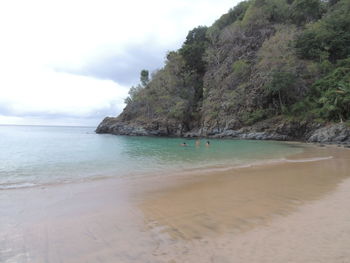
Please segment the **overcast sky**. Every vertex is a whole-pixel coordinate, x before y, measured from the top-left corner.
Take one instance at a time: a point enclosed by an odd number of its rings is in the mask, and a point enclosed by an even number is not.
[[[131,0],[125,1],[97,0],[5,0],[0,2],[0,124],[68,125],[83,125],[96,126],[104,116],[117,116],[124,107],[124,100],[130,87],[138,83],[140,69],[154,70],[162,67],[167,51],[179,49],[189,30],[199,25],[210,25],[221,15],[237,4],[239,0]]]

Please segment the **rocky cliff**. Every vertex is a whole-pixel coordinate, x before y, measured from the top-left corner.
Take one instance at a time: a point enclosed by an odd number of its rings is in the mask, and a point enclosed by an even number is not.
[[[119,116],[105,118],[95,132],[125,135],[179,136],[190,137],[202,136],[253,139],[294,140],[328,143],[350,143],[349,129],[350,115],[350,0],[249,0],[242,2],[221,17],[210,27],[198,27],[190,31],[181,48],[167,54],[164,67],[150,75],[146,69],[141,72],[140,84],[130,89],[125,108]]]
[[[329,124],[311,123],[304,121],[285,121],[279,118],[271,119],[262,121],[250,126],[243,127],[239,129],[233,129],[225,128],[221,130],[216,128],[199,127],[189,131],[183,132],[182,126],[174,126],[170,129],[168,127],[158,123],[145,123],[125,122],[112,117],[106,117],[99,125],[96,130],[97,133],[106,133],[118,135],[143,136],[170,136],[190,138],[204,137],[215,138],[234,138],[241,139],[264,140],[299,141],[328,144],[341,144],[350,147],[350,127],[344,124]]]

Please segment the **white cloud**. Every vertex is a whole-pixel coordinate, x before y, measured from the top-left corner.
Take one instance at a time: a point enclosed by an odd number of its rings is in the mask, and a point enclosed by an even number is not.
[[[49,69],[28,68],[26,72],[22,72],[21,77],[13,72],[4,70],[5,74],[1,81],[7,83],[6,88],[1,91],[0,103],[9,105],[11,112],[17,115],[33,114],[38,113],[59,114],[63,114],[75,116],[89,116],[95,114],[100,110],[112,107],[117,111],[123,107],[123,100],[127,95],[128,88],[121,86],[114,82],[109,80],[100,80],[89,77],[57,72]]]
[[[58,114],[75,116],[90,117],[97,116],[99,112],[114,109],[116,114],[120,112],[123,105],[123,100],[126,96],[128,88],[108,80],[102,80],[54,71],[53,67],[68,70],[78,70],[98,57],[119,54],[124,54],[129,51],[128,47],[145,45],[151,43],[160,50],[159,55],[164,56],[166,50],[178,48],[189,30],[198,25],[209,25],[238,1],[226,0],[177,0],[171,1],[151,0],[147,1],[137,0],[122,1],[112,0],[12,0],[0,2],[0,30],[1,34],[0,51],[0,109],[6,107],[14,115],[6,117],[14,121],[21,116],[27,114],[46,115]]]

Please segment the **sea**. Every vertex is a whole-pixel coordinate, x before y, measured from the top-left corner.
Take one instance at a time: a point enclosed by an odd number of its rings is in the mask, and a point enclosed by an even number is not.
[[[0,190],[35,186],[49,184],[75,182],[109,177],[130,178],[135,178],[154,175],[169,176],[173,173],[183,173],[189,171],[206,171],[216,169],[225,169],[252,165],[258,163],[285,160],[288,156],[303,152],[302,145],[273,141],[238,140],[232,139],[209,139],[210,147],[205,146],[207,139],[201,139],[200,145],[196,146],[194,139],[155,137],[143,137],[121,136],[95,133],[95,127],[29,126],[20,126],[0,125]],[[186,141],[186,148],[180,145]]]

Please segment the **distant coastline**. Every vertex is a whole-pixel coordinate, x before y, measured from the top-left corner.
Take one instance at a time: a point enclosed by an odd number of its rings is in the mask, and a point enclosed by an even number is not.
[[[36,124],[1,124],[0,122],[0,126],[20,126],[27,127],[25,126],[32,127],[62,127],[73,128],[77,127],[78,128],[95,128],[95,126],[91,125],[87,126],[83,125],[54,125]]]

